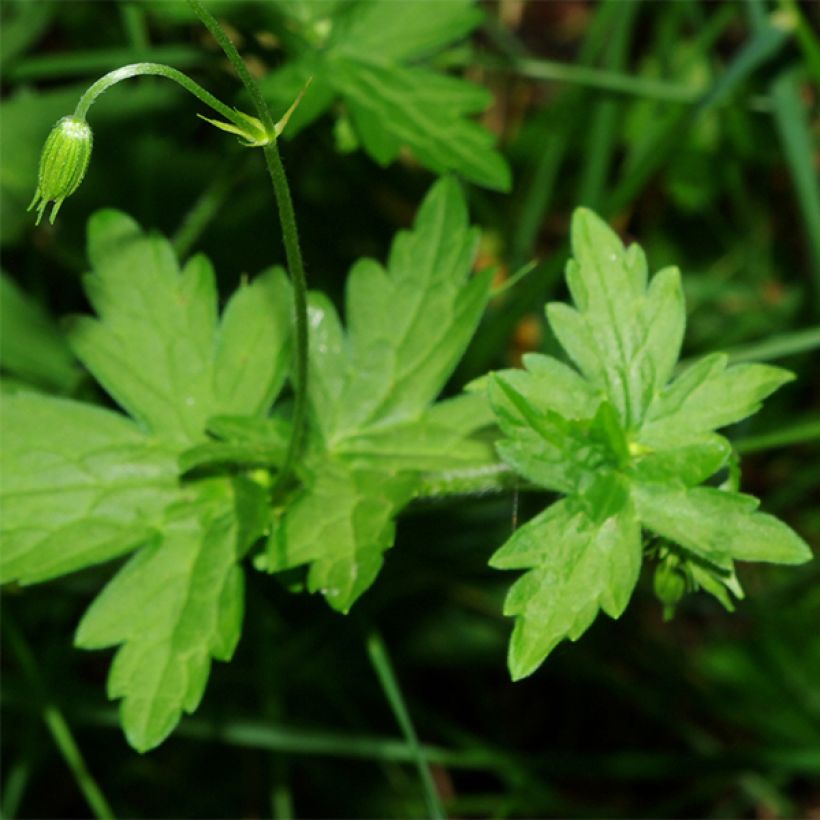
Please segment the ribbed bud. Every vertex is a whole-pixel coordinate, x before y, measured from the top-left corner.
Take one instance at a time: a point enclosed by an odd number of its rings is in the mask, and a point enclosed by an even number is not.
[[[91,129],[85,120],[70,115],[60,119],[47,137],[41,156],[39,169],[37,189],[28,210],[37,209],[37,224],[39,224],[48,203],[54,201],[49,221],[53,224],[62,202],[78,188],[87,170],[91,154],[93,139]]]
[[[656,566],[653,587],[657,597],[666,607],[674,607],[681,599],[686,591],[686,578],[679,568],[677,560],[668,558]]]

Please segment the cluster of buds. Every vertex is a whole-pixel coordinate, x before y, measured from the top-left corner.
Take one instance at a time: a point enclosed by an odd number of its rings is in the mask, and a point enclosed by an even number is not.
[[[78,188],[85,175],[91,155],[93,139],[91,128],[84,119],[73,116],[66,116],[59,120],[50,133],[42,151],[39,168],[37,189],[28,210],[37,209],[37,223],[38,225],[49,202],[54,202],[49,220],[52,225],[64,200]]]

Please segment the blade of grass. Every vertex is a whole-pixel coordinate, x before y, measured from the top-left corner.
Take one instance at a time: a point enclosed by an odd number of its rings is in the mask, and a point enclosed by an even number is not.
[[[27,755],[13,764],[8,772],[3,783],[2,794],[2,803],[0,807],[0,816],[6,820],[17,816],[21,804],[32,775],[33,765],[32,755]]]
[[[785,358],[814,350],[820,348],[820,325],[796,331],[777,335],[759,342],[725,350],[733,364],[750,361],[769,361]]]
[[[566,160],[576,124],[583,120],[576,115],[583,110],[586,92],[581,86],[566,88],[545,113],[539,152],[532,166],[520,178],[529,180],[522,195],[520,209],[511,231],[509,258],[511,268],[518,269],[533,256],[538,233],[553,199],[558,176]],[[562,269],[565,244],[546,264],[539,265],[504,305],[503,309],[489,314],[481,333],[477,334],[456,374],[457,379],[467,381],[492,366],[520,318],[553,286]],[[586,32],[579,54],[579,61],[585,65],[591,64],[605,46],[610,30],[622,13],[621,4],[616,0],[606,0],[597,10]],[[488,33],[505,53],[513,67],[522,59],[527,59],[524,49],[511,34],[497,25],[487,27]]]
[[[94,816],[100,820],[108,820],[114,816],[108,801],[88,768],[81,751],[74,738],[70,728],[61,711],[50,698],[38,666],[30,649],[22,634],[16,627],[7,613],[3,620],[3,630],[21,669],[39,698],[41,715],[57,747],[73,775],[78,787],[84,796]]]
[[[532,255],[539,229],[552,199],[557,176],[565,160],[574,126],[578,121],[576,114],[581,108],[584,98],[584,88],[570,87],[556,100],[548,114],[545,130],[544,148],[536,160],[535,167],[528,176],[531,180],[525,194],[511,243],[510,261],[513,268],[518,268]],[[580,68],[589,67],[605,45],[610,28],[615,25],[622,12],[616,0],[608,0],[600,6],[586,34],[579,53]],[[516,52],[510,54],[514,68],[527,58]]]
[[[605,69],[546,60],[521,58],[515,62],[515,71],[522,76],[539,81],[552,81],[565,82],[587,87],[592,89],[669,102],[692,104],[697,102],[703,90],[678,83],[622,73],[616,70]],[[627,14],[628,5],[622,13]]]
[[[820,86],[820,43],[801,10],[796,0],[779,0],[779,6],[788,17],[795,30],[795,36],[800,46],[807,64],[815,82]]]
[[[121,20],[130,46],[137,52],[148,49],[150,45],[148,30],[143,9],[133,2],[127,0],[119,5]]]
[[[816,441],[820,441],[820,419],[813,419],[786,427],[772,432],[746,437],[734,442],[734,449],[741,454],[757,452]]]
[[[586,98],[584,89],[572,86],[552,106],[567,106],[566,110],[559,108],[561,122],[568,124],[562,129],[556,128],[545,135],[548,148],[534,172],[535,182],[525,196],[511,244],[511,261],[513,268],[531,255],[537,234],[551,200],[552,185],[542,186],[543,179],[550,180],[555,178],[563,165],[573,136],[566,130],[571,122],[586,123],[583,108]],[[467,380],[493,366],[519,320],[535,304],[543,303],[560,278],[568,251],[568,244],[564,241],[516,291],[498,312],[490,317],[472,344],[456,377]],[[616,213],[633,200],[680,142],[682,128],[687,116],[699,116],[701,108],[697,105],[689,114],[685,108],[659,131],[646,153],[644,160],[628,172],[607,199],[602,209],[607,215]],[[590,62],[606,40],[617,16],[623,13],[622,4],[616,1],[600,6],[589,32],[579,60]],[[693,44],[693,53],[708,53],[737,14],[731,6],[725,6],[714,12],[706,22]],[[719,78],[708,93],[700,95],[703,100],[726,82],[725,78]],[[735,71],[730,79],[734,88],[745,76],[738,77]],[[512,54],[513,63],[522,58],[517,54]],[[600,30],[595,27],[599,21],[606,24]],[[610,10],[616,17],[609,17]]]
[[[412,751],[424,792],[429,815],[433,818],[441,818],[445,816],[430,770],[407,709],[385,645],[377,631],[373,630],[367,635],[366,644],[367,652],[386,697],[408,745]]]
[[[293,755],[337,757],[408,763],[416,761],[416,752],[405,740],[366,735],[354,735],[329,731],[295,728],[269,722],[234,720],[218,724],[198,719],[185,719],[175,730],[175,736],[197,740],[215,741],[239,747],[287,753]],[[420,748],[426,761],[454,768],[477,770],[494,770],[500,763],[479,750],[454,750],[421,743]],[[120,731],[118,712],[113,709],[83,709],[73,713],[77,721]]]
[[[665,126],[659,129],[651,143],[643,152],[642,161],[635,164],[624,177],[611,196],[605,209],[606,214],[615,214],[631,203],[690,131],[696,120],[728,100],[749,77],[778,54],[789,39],[789,31],[780,23],[767,22],[764,26],[755,32],[724,71],[701,97],[695,106],[689,109],[683,108],[666,122]],[[710,31],[711,36],[717,31]]]
[[[608,176],[617,137],[621,107],[615,99],[604,99],[596,102],[590,118],[586,144],[585,159],[577,196],[577,204],[597,208],[602,197]],[[636,19],[639,3],[626,4],[617,20],[604,59],[607,71],[613,76],[625,67]]]
[[[5,80],[13,82],[43,80],[55,78],[63,79],[99,74],[115,69],[125,64],[137,62],[149,62],[171,64],[181,70],[201,65],[205,59],[201,51],[184,45],[159,45],[146,49],[136,49],[132,47],[123,47],[83,51],[79,50],[64,54],[33,56],[20,61],[5,72]]]
[[[805,226],[805,232],[811,260],[817,304],[820,305],[820,183],[814,163],[815,137],[812,132],[806,108],[801,98],[799,82],[794,73],[782,73],[770,86],[774,118],[786,162],[796,194],[800,212]]]

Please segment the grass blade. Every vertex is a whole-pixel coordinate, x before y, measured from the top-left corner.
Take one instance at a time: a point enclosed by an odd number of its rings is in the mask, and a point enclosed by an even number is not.
[[[408,712],[385,646],[379,634],[373,630],[367,637],[366,644],[368,655],[396,719],[414,756],[424,791],[429,815],[433,818],[441,818],[445,816],[424,752],[420,744]]]

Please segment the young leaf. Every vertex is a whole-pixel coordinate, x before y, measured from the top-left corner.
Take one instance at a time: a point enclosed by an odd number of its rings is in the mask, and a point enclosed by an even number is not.
[[[121,721],[129,743],[142,753],[160,744],[173,730],[183,711],[190,713],[198,707],[207,682],[211,658],[230,660],[239,638],[243,611],[243,575],[237,563],[239,549],[237,525],[230,482],[223,479],[198,485],[196,499],[170,511],[160,539],[137,553],[96,598],[79,625],[74,643],[84,649],[98,649],[121,644],[109,672],[108,689],[109,698],[122,698]]]
[[[290,29],[301,30],[302,38],[287,37],[286,42],[299,43],[294,59],[262,81],[263,90],[278,108],[286,108],[311,76],[313,80],[285,133],[290,136],[325,112],[337,97],[343,101],[360,144],[378,163],[385,165],[395,160],[403,148],[410,149],[418,161],[436,172],[454,172],[480,185],[499,190],[510,189],[509,166],[493,147],[494,136],[469,118],[489,106],[490,96],[484,89],[417,64],[468,33],[480,22],[482,14],[472,0],[431,3],[421,0],[386,2],[379,0],[356,0],[330,9],[330,16],[322,20],[306,19],[294,7],[284,6],[291,19]],[[316,41],[317,47],[305,46]]]
[[[592,212],[579,208],[572,221],[573,258],[567,266],[567,282],[576,307],[551,303],[546,311],[554,333],[580,372],[546,356],[525,356],[525,370],[496,373],[489,382],[489,395],[505,438],[496,445],[503,460],[533,483],[568,496],[522,527],[491,559],[492,566],[531,570],[511,588],[504,611],[517,617],[510,650],[510,670],[516,679],[532,672],[562,638],[576,639],[593,621],[599,608],[617,618],[626,605],[640,567],[640,528],[677,543],[680,551],[662,558],[672,562],[663,573],[665,604],[669,611],[688,577],[691,589],[700,586],[730,606],[728,591],[743,595],[733,571],[733,559],[797,564],[812,557],[807,545],[787,525],[757,510],[758,500],[732,491],[699,486],[728,463],[732,447],[714,429],[743,419],[758,409],[760,401],[792,377],[788,372],[764,365],[727,366],[726,355],[706,356],[668,384],[681,346],[685,315],[679,272],[669,267],[647,281],[646,259],[638,245],[625,248],[612,230]]]
[[[477,234],[468,226],[466,208],[457,183],[446,178],[433,187],[419,210],[413,230],[400,233],[394,240],[386,269],[371,259],[357,263],[348,281],[346,311],[349,329],[345,332],[334,309],[325,298],[311,300],[311,354],[309,392],[312,426],[310,448],[302,468],[304,486],[286,510],[269,543],[268,570],[277,571],[310,562],[309,588],[323,592],[331,606],[345,613],[374,578],[393,539],[393,518],[410,501],[422,470],[459,470],[494,462],[490,443],[471,434],[491,421],[482,397],[470,396],[430,407],[454,368],[474,332],[490,292],[489,273],[469,277],[476,248]]]
[[[606,392],[626,428],[638,428],[655,393],[665,384],[677,359],[683,335],[685,313],[679,272],[674,267],[658,272],[647,290],[647,264],[642,251],[636,244],[627,249],[599,217],[585,209],[577,209],[572,224],[573,259],[567,264],[567,282],[577,309],[562,305],[548,305],[547,313],[556,336],[593,386]]]

